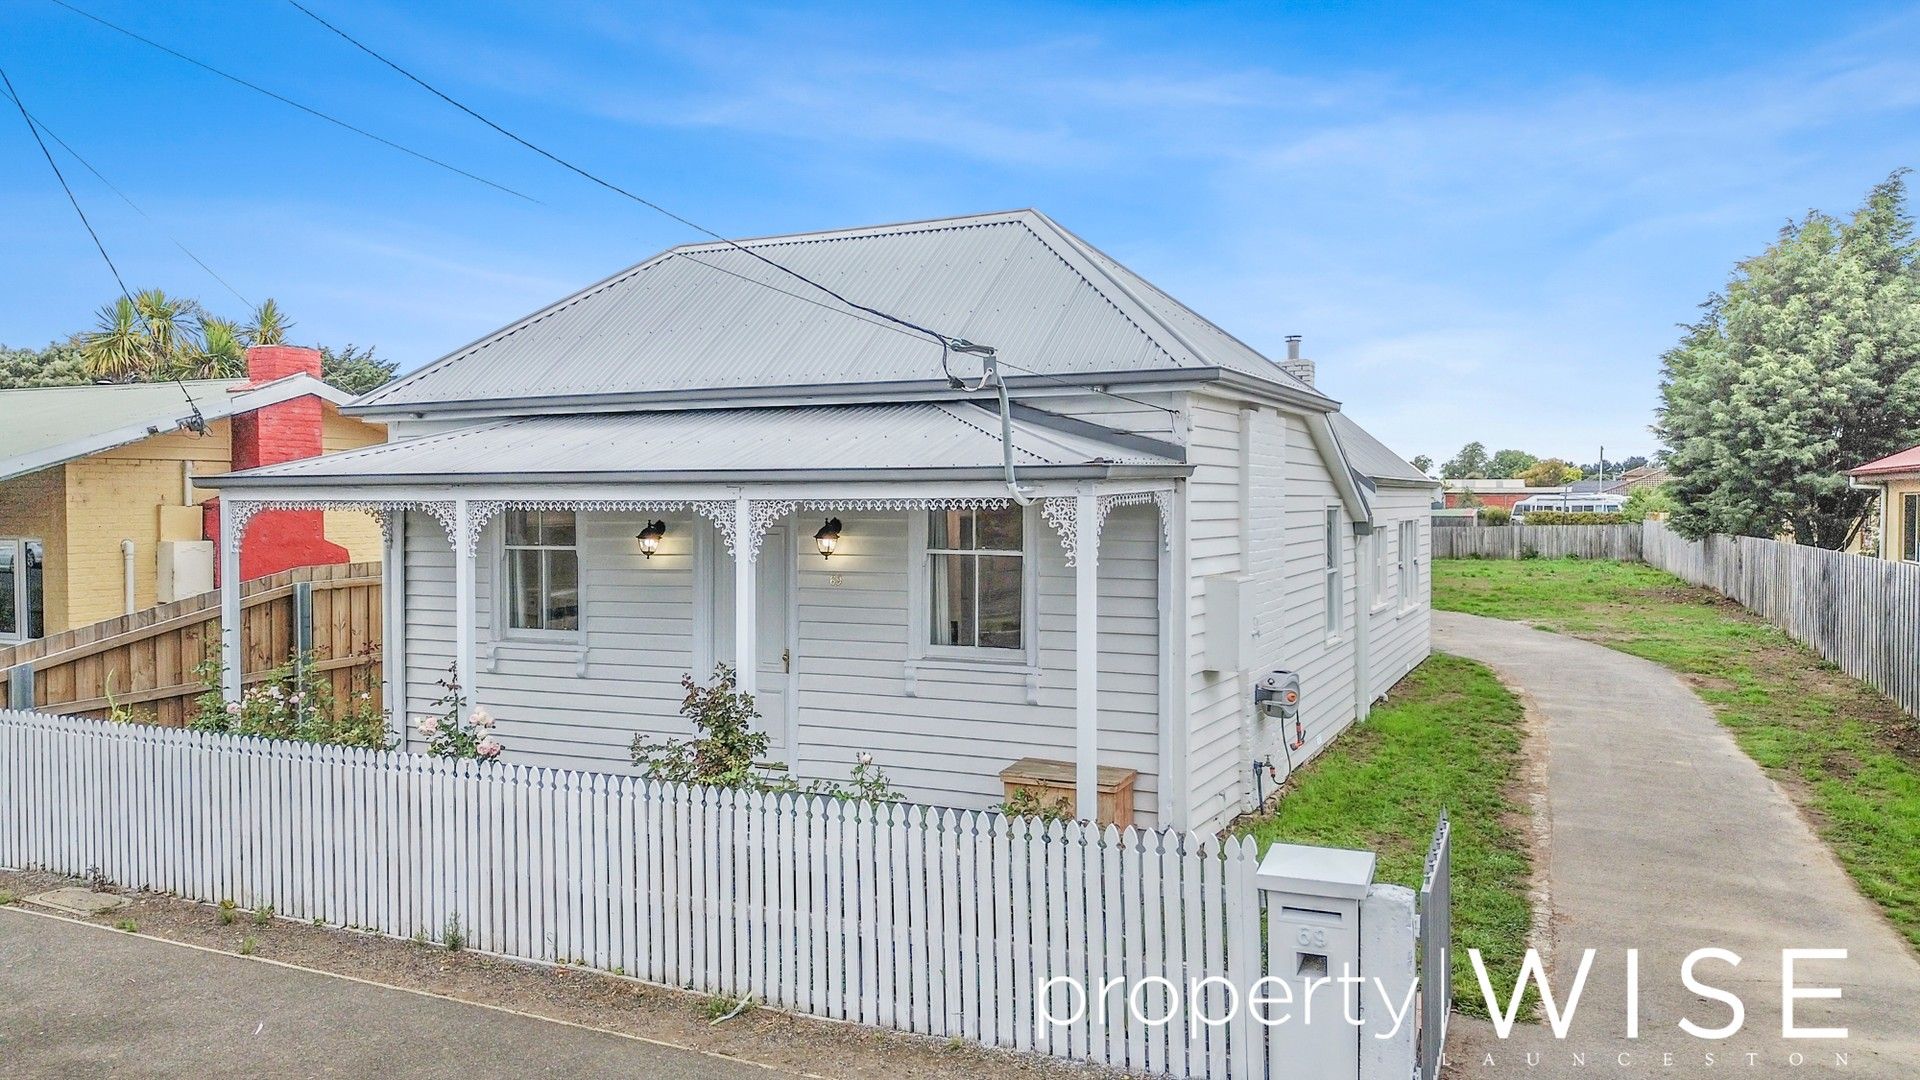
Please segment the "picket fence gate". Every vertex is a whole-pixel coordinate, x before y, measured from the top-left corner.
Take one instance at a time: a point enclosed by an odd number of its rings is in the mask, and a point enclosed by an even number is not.
[[[523,959],[576,963],[660,984],[758,1000],[794,1011],[1175,1076],[1285,1077],[1284,1063],[1269,1068],[1268,1030],[1241,1009],[1230,1026],[1149,1025],[1089,1007],[1080,1023],[1036,1029],[1036,996],[1059,974],[1091,987],[1158,976],[1181,988],[1212,975],[1249,988],[1265,973],[1254,842],[1038,821],[916,805],[727,791],[615,776],[0,711],[0,865],[102,877],[117,884],[393,935],[441,940],[455,927],[471,948]],[[1141,997],[1147,1016],[1159,1016],[1169,997],[1152,984]],[[1066,987],[1053,988],[1052,1015],[1069,1016],[1075,1003]],[[1216,985],[1200,995],[1214,1016],[1226,1012]]]

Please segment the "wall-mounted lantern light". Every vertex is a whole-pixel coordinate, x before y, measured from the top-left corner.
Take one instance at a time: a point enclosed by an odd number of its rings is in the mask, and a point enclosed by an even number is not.
[[[817,547],[823,558],[829,558],[835,553],[842,531],[842,522],[837,518],[829,518],[814,535]]]
[[[666,527],[664,521],[656,520],[643,527],[637,536],[638,543],[642,554],[649,559],[658,551],[661,539],[666,534]]]

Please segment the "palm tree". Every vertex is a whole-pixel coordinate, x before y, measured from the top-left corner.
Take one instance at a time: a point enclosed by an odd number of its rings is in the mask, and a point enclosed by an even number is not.
[[[244,348],[241,344],[241,332],[232,321],[204,314],[198,321],[199,341],[176,357],[173,373],[183,378],[206,379],[235,378],[244,377],[246,369]]]
[[[195,300],[167,296],[161,289],[148,289],[129,300],[124,296],[99,311],[97,330],[81,336],[80,345],[88,374],[95,378],[122,381],[170,377],[187,359],[201,350],[202,323],[207,316]]]
[[[263,345],[282,345],[286,343],[286,334],[294,324],[288,320],[273,298],[268,298],[254,310],[252,323],[241,331],[241,338],[247,346]]]

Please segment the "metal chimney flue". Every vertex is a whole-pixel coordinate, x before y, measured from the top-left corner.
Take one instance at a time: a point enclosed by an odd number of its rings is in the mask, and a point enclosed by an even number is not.
[[[1310,387],[1314,386],[1315,372],[1315,363],[1310,359],[1305,359],[1301,357],[1302,336],[1298,334],[1286,335],[1287,358],[1279,364],[1282,369]]]

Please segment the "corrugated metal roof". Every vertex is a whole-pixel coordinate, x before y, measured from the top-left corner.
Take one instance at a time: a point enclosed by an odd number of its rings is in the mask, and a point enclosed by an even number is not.
[[[0,480],[21,475],[177,428],[192,411],[185,395],[190,395],[205,419],[212,420],[306,394],[315,394],[337,405],[349,399],[346,394],[303,374],[266,383],[243,394],[232,392],[251,385],[247,380],[198,380],[183,382],[111,384],[0,390]]]
[[[747,477],[802,473],[999,470],[1004,462],[997,413],[968,404],[920,403],[530,417],[482,424],[457,430],[230,474],[234,477],[284,483],[375,482],[430,478],[439,480],[650,475]],[[1030,423],[1014,423],[1015,465],[1021,468],[1115,465],[1180,467],[1180,462]]]
[[[1920,446],[1916,446],[1873,461],[1847,471],[1849,475],[1858,476],[1880,475],[1909,472],[1920,472]]]
[[[730,245],[701,244],[676,247],[521,320],[361,399],[357,404],[381,408],[558,396],[929,380],[940,378],[940,347],[919,334],[855,311]],[[1221,366],[1298,390],[1310,388],[1036,211],[1025,210],[935,221],[747,240],[744,247],[862,303],[948,334],[992,345],[1013,371],[1057,376]],[[978,372],[977,359],[955,357],[956,373]]]
[[[1330,417],[1334,433],[1351,468],[1369,479],[1438,484],[1382,443],[1344,413],[1334,412]]]

